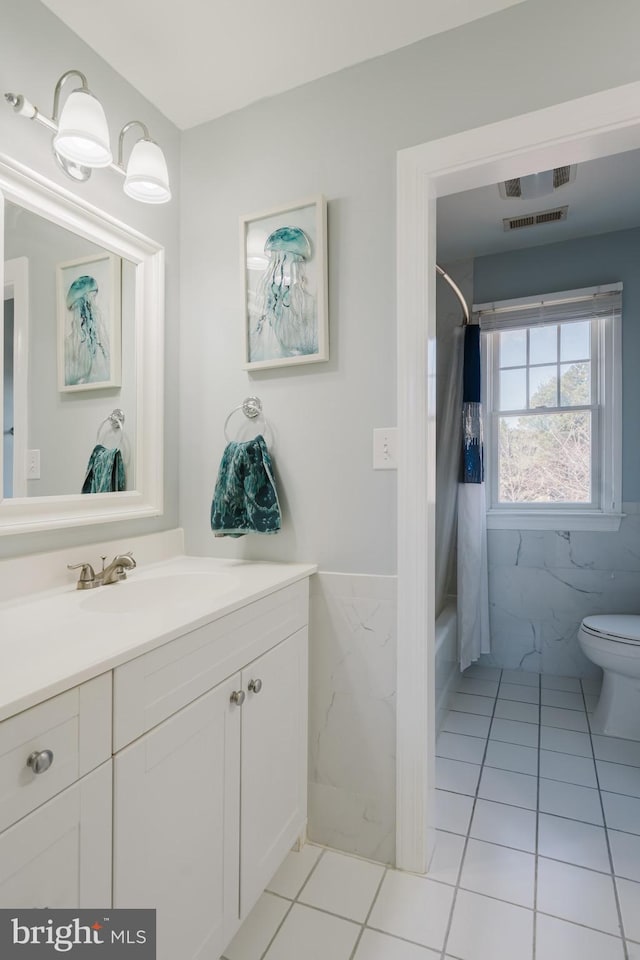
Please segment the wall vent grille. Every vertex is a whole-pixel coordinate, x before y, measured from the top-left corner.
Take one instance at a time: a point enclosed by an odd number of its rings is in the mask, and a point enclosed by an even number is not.
[[[520,178],[514,178],[504,182],[505,194],[507,198],[519,198],[521,195],[521,191]]]
[[[525,215],[518,217],[503,218],[503,226],[505,231],[510,231],[523,228],[550,223],[565,221],[568,215],[568,204],[561,207],[532,214]]]
[[[554,190],[570,182],[572,178],[572,166],[562,166],[554,169],[553,182]],[[574,169],[574,178],[575,176],[575,167]]]
[[[577,164],[561,166],[553,169],[553,188],[554,190],[562,187],[575,180],[577,168]],[[504,199],[521,198],[522,196],[521,177],[516,177],[502,182],[498,184],[500,196]]]

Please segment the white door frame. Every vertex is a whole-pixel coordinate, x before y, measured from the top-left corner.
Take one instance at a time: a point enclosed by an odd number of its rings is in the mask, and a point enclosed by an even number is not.
[[[28,438],[28,366],[29,310],[28,257],[19,257],[4,262],[4,300],[14,299],[14,369],[13,392],[14,421],[13,454],[13,498],[27,497],[26,473]],[[2,494],[1,481],[2,473],[0,471],[0,498]]]
[[[435,746],[434,631],[435,497],[435,376],[436,198],[565,164],[573,164],[640,147],[640,81],[400,151],[397,168],[397,192],[398,466],[398,621],[397,698],[397,796],[396,865],[401,869],[424,874],[433,848],[433,804]]]

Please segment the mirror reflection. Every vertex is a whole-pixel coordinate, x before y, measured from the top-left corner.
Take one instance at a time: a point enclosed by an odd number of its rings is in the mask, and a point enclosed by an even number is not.
[[[2,494],[4,498],[45,497],[136,489],[134,454],[136,446],[135,265],[88,240],[14,203],[5,202],[5,257],[2,378],[3,434]]]

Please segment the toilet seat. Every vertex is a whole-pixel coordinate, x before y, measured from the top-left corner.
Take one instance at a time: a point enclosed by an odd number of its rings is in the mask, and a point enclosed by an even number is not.
[[[585,618],[581,626],[585,634],[613,642],[634,645],[640,645],[640,615],[599,615]]]

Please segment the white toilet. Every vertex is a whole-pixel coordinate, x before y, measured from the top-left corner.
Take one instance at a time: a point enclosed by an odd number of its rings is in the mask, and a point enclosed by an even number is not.
[[[583,620],[578,635],[580,645],[587,658],[604,670],[602,691],[594,714],[593,723],[594,732],[640,741],[640,615],[608,615],[589,616]]]

